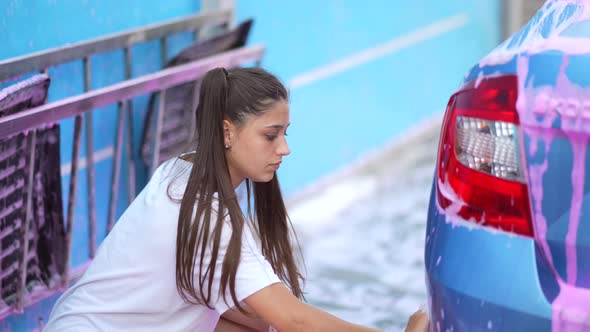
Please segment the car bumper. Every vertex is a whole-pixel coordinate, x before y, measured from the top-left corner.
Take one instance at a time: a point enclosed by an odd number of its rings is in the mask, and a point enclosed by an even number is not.
[[[432,331],[551,331],[551,305],[539,281],[539,275],[534,239],[492,231],[478,227],[469,227],[450,222],[449,217],[439,212],[431,196],[427,227],[425,261]]]

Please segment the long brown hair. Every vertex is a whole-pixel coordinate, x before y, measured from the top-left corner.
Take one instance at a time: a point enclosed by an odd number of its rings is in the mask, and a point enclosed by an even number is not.
[[[287,90],[275,76],[260,68],[240,68],[228,70],[217,68],[208,72],[202,80],[198,107],[196,111],[197,130],[195,152],[188,157],[193,164],[185,191],[181,201],[176,246],[176,282],[178,291],[185,301],[196,304],[204,304],[211,308],[212,288],[216,267],[223,223],[229,221],[231,225],[231,235],[221,269],[221,283],[219,290],[227,304],[225,296],[228,286],[234,305],[242,311],[235,294],[236,273],[240,260],[242,235],[246,220],[231,182],[224,150],[223,120],[228,119],[238,126],[243,125],[248,116],[259,116],[275,102],[288,100]],[[292,249],[291,236],[292,226],[289,220],[276,174],[270,182],[253,182],[246,180],[248,218],[252,218],[261,242],[262,252],[279,278],[288,285],[295,296],[303,298],[300,282],[304,280],[297,267]],[[210,261],[204,256],[208,246],[212,247]],[[251,210],[251,201],[254,202],[255,217]]]

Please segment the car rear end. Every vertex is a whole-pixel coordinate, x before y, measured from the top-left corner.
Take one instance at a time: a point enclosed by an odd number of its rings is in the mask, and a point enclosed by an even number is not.
[[[590,1],[548,1],[526,26],[492,52],[470,71],[461,87],[449,100],[442,127],[436,170],[428,215],[425,258],[432,331],[590,331],[590,181],[585,181],[590,165],[588,146],[590,139]]]

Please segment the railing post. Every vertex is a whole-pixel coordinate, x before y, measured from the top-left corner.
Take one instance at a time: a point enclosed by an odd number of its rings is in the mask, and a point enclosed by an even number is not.
[[[111,187],[109,205],[107,224],[107,235],[113,227],[116,213],[120,172],[121,154],[122,146],[125,115],[125,102],[121,100],[118,104],[118,118],[116,135],[114,157],[112,165],[111,183]]]
[[[190,145],[195,143],[196,133],[196,108],[198,107],[199,99],[200,87],[200,83],[197,79],[193,83],[192,105],[191,106],[191,116],[192,118],[190,122],[191,126],[190,127],[189,137],[190,137],[189,141]]]
[[[160,151],[161,135],[164,115],[166,94],[166,90],[162,89],[158,94],[159,103],[157,110],[156,125],[154,137],[154,144],[153,148],[152,161],[149,175],[152,176],[159,165],[160,160]],[[164,67],[167,59],[167,42],[165,37],[161,39],[161,49],[162,67]]]
[[[135,165],[133,137],[134,132],[133,129],[133,106],[132,99],[128,99],[126,103],[127,125],[127,140],[126,140],[128,171],[128,203],[130,204],[136,196],[135,188],[136,184]],[[124,50],[125,60],[125,76],[127,80],[132,79],[132,61],[131,48],[127,46]]]
[[[92,258],[95,256],[96,246],[96,232],[95,191],[94,153],[93,136],[93,121],[92,112],[86,112],[84,115],[85,119],[86,135],[86,154],[87,176],[88,209],[89,245],[89,257]],[[85,92],[91,91],[91,65],[89,57],[85,57],[84,60]]]
[[[161,50],[161,54],[162,68],[164,68],[166,64],[167,58],[167,50],[168,46],[167,39],[168,38],[164,37],[160,39]]]
[[[149,175],[152,176],[159,165],[160,153],[161,134],[163,125],[164,110],[165,106],[166,90],[161,90],[158,95],[159,101],[157,110],[157,114],[155,132],[155,137],[154,141],[152,159],[150,173]]]
[[[62,287],[67,289],[69,282],[69,274],[71,262],[72,246],[72,237],[75,209],[76,193],[77,187],[78,167],[81,141],[82,123],[82,115],[76,115],[74,125],[73,143],[72,150],[71,166],[67,213],[66,230],[66,251],[65,268],[62,277]]]

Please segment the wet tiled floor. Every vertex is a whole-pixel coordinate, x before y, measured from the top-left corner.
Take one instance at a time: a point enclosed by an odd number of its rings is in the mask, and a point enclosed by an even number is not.
[[[289,211],[300,240],[307,269],[306,296],[309,302],[346,320],[391,331],[402,331],[408,317],[426,302],[423,252],[426,215],[436,156],[440,119],[436,118],[403,136],[396,139],[390,144],[346,170],[288,201]]]

